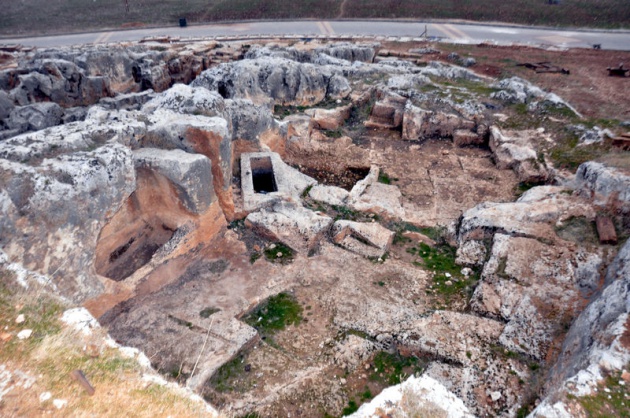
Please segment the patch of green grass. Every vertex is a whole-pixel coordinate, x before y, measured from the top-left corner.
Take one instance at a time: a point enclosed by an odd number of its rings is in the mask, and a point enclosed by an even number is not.
[[[262,255],[259,252],[255,251],[250,254],[250,260],[249,258],[250,264],[254,264],[256,260],[257,261]]]
[[[243,219],[237,219],[239,220],[235,220],[229,223],[227,227],[229,229],[234,229],[236,230],[244,228],[245,224],[245,220]]]
[[[372,371],[369,377],[370,381],[377,381],[391,386],[398,384],[407,376],[413,374],[422,372],[423,365],[416,357],[404,357],[397,353],[391,354],[380,350],[373,358],[373,366]]]
[[[564,142],[560,142],[550,150],[549,155],[555,166],[559,168],[563,168],[575,172],[580,165],[585,162],[595,160],[607,154],[610,150],[610,146],[606,144],[593,144],[577,146],[578,138],[573,138]]]
[[[419,228],[419,232],[436,242],[444,242],[447,232],[447,228],[443,226],[436,226],[434,227],[425,227]]]
[[[620,124],[620,120],[616,119],[607,119],[599,118],[597,119],[590,119],[582,121],[581,122],[584,126],[590,129],[594,128],[596,126],[603,129],[611,129],[618,128]]]
[[[366,387],[364,391],[360,395],[360,399],[363,401],[369,400],[373,398],[373,396],[369,388]]]
[[[369,335],[366,332],[354,329],[348,329],[341,333],[338,338],[339,340],[343,339],[347,336],[350,335],[354,335],[361,338],[366,340],[370,339]]]
[[[471,274],[468,278],[461,274],[461,266],[455,265],[456,252],[456,248],[447,244],[443,244],[432,247],[424,243],[419,243],[418,246],[407,249],[410,254],[418,255],[422,260],[422,262],[414,262],[414,265],[430,270],[434,272],[432,287],[434,294],[443,298],[445,303],[448,304],[456,298],[467,298],[472,291],[478,279],[478,273]]]
[[[541,113],[558,118],[567,119],[572,122],[578,122],[579,118],[574,111],[567,106],[563,104],[558,104],[543,102],[543,105],[539,112]]]
[[[342,416],[345,416],[350,415],[355,412],[359,409],[359,405],[357,403],[354,399],[352,399],[348,401],[348,405],[342,409]]]
[[[341,138],[344,134],[341,128],[337,128],[339,129],[331,130],[326,130],[322,131],[325,136],[329,138],[335,138],[333,139]]]
[[[360,213],[349,208],[349,207],[345,206],[341,206],[333,205],[332,208],[336,213],[335,220],[343,219],[344,220],[353,220],[353,221],[357,220],[360,215]]]
[[[168,318],[179,325],[185,327],[189,329],[193,329],[194,328],[194,324],[188,321],[183,320],[172,315],[168,314]]]
[[[266,259],[271,262],[276,262],[282,264],[286,264],[292,261],[294,257],[293,249],[279,242],[268,247],[264,250],[264,254]]]
[[[127,371],[136,370],[138,366],[135,360],[118,357],[118,354],[114,350],[109,350],[97,358],[94,358],[80,351],[80,347],[67,347],[63,353],[57,353],[60,355],[49,356],[39,363],[37,369],[48,378],[47,388],[57,388],[66,386],[68,382],[68,375],[75,370],[81,370],[87,376],[93,384],[110,380]]]
[[[203,318],[209,318],[211,315],[220,311],[220,309],[212,307],[207,307],[200,311],[199,315]]]
[[[247,355],[243,353],[222,365],[211,377],[209,383],[212,388],[218,392],[224,393],[227,392],[237,392],[241,393],[245,391],[249,388],[249,382],[245,371]]]
[[[310,107],[304,106],[285,106],[276,104],[273,111],[274,115],[278,117],[279,119],[283,119],[288,116],[295,114],[302,113]]]
[[[287,293],[281,293],[271,297],[256,308],[244,318],[244,322],[256,328],[261,336],[272,341],[273,335],[290,325],[299,326],[302,320],[303,309],[295,297]]]
[[[308,197],[311,190],[312,190],[313,186],[314,185],[310,185],[302,192],[301,197],[304,198]]]
[[[516,414],[516,418],[525,418],[530,414],[533,409],[532,410],[532,405],[523,405],[518,409]]]
[[[403,235],[406,231],[421,233],[421,228],[414,225],[410,223],[404,222],[392,222],[385,225],[388,229],[396,231],[393,240],[393,244],[404,244],[409,243],[413,240]]]
[[[378,182],[385,184],[389,184],[388,185],[392,183],[392,181],[396,181],[399,179],[395,178],[390,178],[390,177],[387,173],[382,170],[380,170],[378,178]]]
[[[23,290],[13,283],[13,273],[6,270],[0,270],[0,327],[7,332],[16,333],[23,329],[29,329],[33,331],[31,337],[26,340],[21,340],[14,338],[4,344],[0,353],[0,361],[19,358],[27,355],[47,337],[57,335],[61,330],[60,317],[65,308],[62,302],[44,292],[29,295],[23,294]],[[15,323],[16,316],[24,313],[25,321],[19,325]]]
[[[482,81],[477,81],[461,78],[456,79],[451,79],[447,80],[443,79],[438,79],[438,83],[439,82],[445,86],[449,86],[461,88],[466,90],[470,93],[480,96],[489,96],[493,93],[499,90],[499,89],[488,86],[489,85]]]
[[[597,392],[593,395],[581,397],[571,397],[577,400],[585,410],[589,417],[597,418],[612,417],[630,417],[630,402],[627,396],[628,390],[626,385],[619,382],[623,382],[620,371],[609,376],[600,384]]]

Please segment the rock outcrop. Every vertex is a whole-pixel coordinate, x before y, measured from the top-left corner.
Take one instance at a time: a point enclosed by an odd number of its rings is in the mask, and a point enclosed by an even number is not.
[[[544,182],[550,178],[550,174],[543,155],[537,152],[537,144],[544,140],[538,131],[502,131],[497,126],[492,126],[489,145],[494,154],[497,167],[501,169],[511,169],[516,172],[520,181],[527,183],[539,183]]]
[[[597,205],[601,207],[607,207],[613,211],[619,210],[626,214],[630,211],[630,174],[622,170],[612,168],[596,162],[588,162],[579,166],[575,178],[575,185],[578,193],[590,199]]]
[[[459,229],[458,262],[472,265],[484,263],[482,278],[472,297],[471,308],[480,315],[499,319],[508,322],[499,340],[504,346],[515,352],[519,352],[543,361],[555,337],[583,308],[579,302],[583,297],[589,297],[596,290],[599,279],[599,269],[604,261],[601,254],[590,247],[576,244],[589,244],[586,237],[573,237],[562,233],[565,224],[581,218],[590,223],[595,219],[595,211],[587,202],[577,197],[562,192],[562,188],[547,186],[532,189],[526,193],[515,203],[497,204],[483,204],[464,213]],[[559,234],[569,241],[560,239]]]
[[[534,410],[531,416],[536,417],[561,418],[572,416],[569,412],[577,401],[575,397],[579,397],[594,394],[598,389],[598,385],[607,375],[625,369],[630,361],[630,345],[627,340],[630,330],[629,316],[630,310],[630,240],[622,248],[608,269],[603,290],[577,318],[571,327],[563,344],[563,350],[551,372],[547,386],[548,392],[547,398]],[[566,395],[573,395],[568,399]]]
[[[290,105],[312,105],[327,99],[338,99],[347,96],[351,90],[347,80],[336,70],[331,68],[299,63],[290,60],[278,58],[267,58],[240,61],[232,63],[223,64],[205,71],[191,85],[217,92],[224,98],[244,98],[252,100],[255,104],[268,104],[271,99],[271,104]]]
[[[371,401],[361,406],[358,411],[349,416],[355,418],[368,418],[385,416],[424,416],[454,418],[472,418],[473,416],[461,400],[437,381],[427,376],[416,377],[412,376],[402,383],[384,390]]]

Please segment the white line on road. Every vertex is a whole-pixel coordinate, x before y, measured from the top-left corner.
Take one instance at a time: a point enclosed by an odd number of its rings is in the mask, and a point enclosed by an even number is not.
[[[469,40],[473,39],[462,31],[450,24],[445,24],[444,26],[451,32],[455,34],[457,39]]]
[[[332,27],[330,23],[328,22],[323,22],[323,26],[325,27],[328,32],[329,35],[334,35],[335,33],[335,32]]]

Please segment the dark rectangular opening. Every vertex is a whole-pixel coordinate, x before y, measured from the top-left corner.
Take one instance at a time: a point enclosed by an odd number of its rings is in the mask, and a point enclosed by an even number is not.
[[[272,164],[270,157],[262,157],[260,158],[251,158],[250,163],[252,171],[252,175],[253,185],[255,193],[260,193],[264,194],[278,191]]]

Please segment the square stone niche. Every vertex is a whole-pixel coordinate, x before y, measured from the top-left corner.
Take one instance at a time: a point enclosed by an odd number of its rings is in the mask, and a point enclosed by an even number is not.
[[[244,205],[244,209],[251,212],[263,208],[269,208],[279,201],[286,200],[295,200],[299,201],[301,193],[308,187],[317,183],[314,179],[305,175],[283,162],[279,155],[273,152],[260,152],[256,153],[241,153],[241,183]]]

